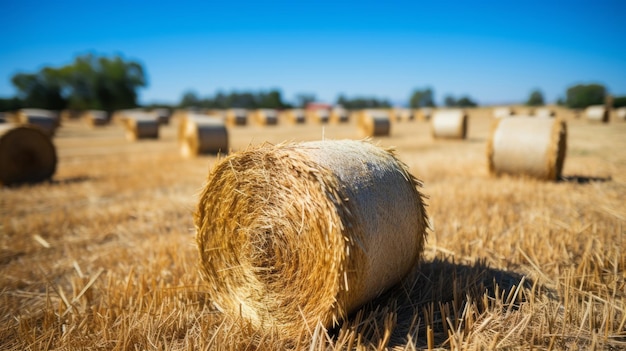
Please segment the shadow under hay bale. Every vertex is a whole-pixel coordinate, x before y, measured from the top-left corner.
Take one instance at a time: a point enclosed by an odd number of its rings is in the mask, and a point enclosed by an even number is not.
[[[342,140],[272,145],[264,144],[232,155],[216,164],[201,195],[195,219],[202,271],[211,297],[218,309],[234,318],[242,318],[258,331],[274,331],[284,339],[302,338],[302,331],[320,323],[329,327],[403,278],[414,266],[422,253],[426,232],[426,216],[419,183],[392,153],[364,141]]]
[[[458,109],[449,109],[447,110],[438,110],[434,112],[431,121],[432,136],[436,139],[440,138],[449,139],[465,139],[467,135],[468,116],[464,110]]]
[[[28,125],[22,125],[4,124],[0,126],[0,185],[15,185],[25,183],[35,183],[45,181],[51,179],[56,170],[57,162],[56,150],[50,138],[42,132],[39,128]]]
[[[503,174],[518,175],[523,175],[545,180],[556,180],[560,178],[566,154],[567,142],[567,132],[566,123],[559,119],[539,119],[526,116],[511,118],[503,118],[494,121],[491,135],[487,145],[487,155],[490,174],[499,175]]]

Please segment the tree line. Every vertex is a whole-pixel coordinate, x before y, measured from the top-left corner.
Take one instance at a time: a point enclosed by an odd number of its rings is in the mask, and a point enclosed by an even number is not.
[[[40,108],[53,110],[70,109],[94,109],[110,111],[138,107],[138,89],[146,87],[147,83],[145,70],[141,64],[135,61],[127,61],[119,56],[108,57],[86,54],[75,58],[73,63],[60,67],[45,67],[34,73],[17,73],[10,79],[17,91],[17,96],[9,98],[0,98],[0,111],[9,111],[25,107]],[[296,107],[305,107],[308,103],[316,101],[315,95],[310,93],[302,93],[296,96],[295,103],[285,102],[279,88],[255,92],[249,91],[224,93],[220,91],[213,96],[200,97],[193,91],[184,92],[179,102],[173,106],[159,105],[160,107],[199,108],[221,109],[230,108],[244,108],[248,109],[267,108],[280,109]],[[605,103],[608,93],[607,89],[601,84],[579,84],[569,87],[565,93],[565,97],[558,100],[556,104],[578,109]],[[337,97],[335,103],[349,109],[378,108],[387,108],[392,106],[389,100],[383,98],[358,96],[349,98],[342,94]],[[430,87],[413,90],[407,105],[412,108],[429,107],[436,107],[434,90]],[[467,95],[456,97],[449,94],[443,98],[443,107],[472,107],[480,105],[474,99]],[[533,89],[524,103],[529,106],[540,106],[546,104],[542,91],[538,89]],[[613,107],[626,107],[626,96],[615,96],[612,101]]]

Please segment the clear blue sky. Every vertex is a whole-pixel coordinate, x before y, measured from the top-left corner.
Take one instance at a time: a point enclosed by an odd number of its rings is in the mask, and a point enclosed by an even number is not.
[[[533,88],[540,88],[549,102],[563,96],[568,86],[579,83],[602,83],[615,95],[626,95],[626,0],[505,1],[308,1],[174,1],[163,4],[155,1],[61,1],[0,0],[0,97],[10,97],[16,93],[9,79],[17,72],[35,72],[44,66],[59,66],[70,63],[76,55],[92,52],[103,55],[121,54],[125,59],[139,60],[147,71],[149,85],[140,91],[140,102],[178,102],[184,91],[193,90],[201,96],[213,95],[218,91],[280,89],[285,100],[293,100],[297,93],[314,93],[320,101],[334,102],[338,94],[387,98],[397,103],[406,103],[414,88],[433,87],[438,103],[449,93],[457,97],[467,94],[483,105],[525,101]]]

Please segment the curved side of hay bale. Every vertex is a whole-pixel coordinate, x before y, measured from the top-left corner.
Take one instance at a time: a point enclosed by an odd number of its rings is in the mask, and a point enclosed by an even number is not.
[[[467,135],[468,116],[464,110],[456,109],[451,109],[449,110],[439,110],[434,113],[431,120],[432,137],[437,138],[465,139]]]
[[[155,116],[150,114],[137,112],[135,113],[128,113],[124,115],[123,121],[126,131],[126,139],[132,141],[143,139],[158,139],[159,135],[159,123]]]
[[[391,127],[391,123],[388,111],[376,110],[364,110],[359,113],[358,126],[363,136],[367,137],[386,136],[390,136]]]
[[[4,124],[0,126],[0,185],[9,185],[23,183],[34,183],[44,181],[50,179],[56,171],[57,159],[56,150],[50,138],[38,127],[27,125]]]
[[[553,109],[548,107],[544,107],[542,108],[538,108],[534,110],[534,116],[541,118],[551,118],[556,116],[556,111]]]
[[[392,153],[362,141],[343,140],[259,146],[232,155],[216,164],[201,195],[195,218],[202,272],[215,305],[223,312],[235,318],[242,317],[258,330],[273,330],[287,338],[298,338],[306,327],[312,328],[319,322],[330,326],[399,281],[414,267],[423,249],[427,225],[423,201],[418,189],[421,185]]]
[[[232,126],[243,126],[247,125],[248,121],[248,112],[244,109],[230,109],[226,111],[225,122],[226,120],[227,125]]]
[[[603,105],[594,105],[586,108],[585,113],[587,120],[592,122],[596,122],[609,123],[609,112],[607,108]]]
[[[492,130],[487,146],[487,154],[490,173],[497,175],[503,174],[524,175],[546,180],[556,180],[560,178],[566,154],[567,142],[567,132],[566,123],[560,119],[536,118],[525,116],[518,118],[506,118],[495,121]]]
[[[228,131],[221,117],[191,115],[186,118],[184,122],[180,124],[179,135],[179,142],[181,153],[183,157],[194,157],[200,154],[215,153],[226,153],[228,150]]]

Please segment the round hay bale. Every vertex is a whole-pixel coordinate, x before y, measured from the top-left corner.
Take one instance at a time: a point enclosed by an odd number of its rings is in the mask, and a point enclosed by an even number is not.
[[[409,121],[414,119],[413,114],[413,113],[410,109],[400,108],[394,108],[390,110],[390,117],[392,121],[397,122]]]
[[[49,136],[53,136],[60,124],[57,112],[41,109],[37,109],[25,108],[27,109],[22,109],[17,112],[17,122],[21,124],[28,124],[40,128],[45,134]]]
[[[57,159],[56,150],[51,140],[39,127],[28,125],[4,124],[0,126],[0,185],[10,185],[22,183],[34,183],[44,181],[50,179],[56,171]]]
[[[429,121],[434,113],[434,109],[429,107],[424,107],[414,112],[414,115],[417,115],[419,120],[422,121]]]
[[[609,112],[605,105],[594,105],[586,108],[585,113],[587,120],[592,122],[596,122],[609,123]]]
[[[200,154],[228,152],[228,134],[227,129],[222,118],[218,116],[205,116],[193,114],[187,116],[179,126],[179,143],[182,156],[187,158],[196,156]]]
[[[109,122],[108,114],[106,111],[96,110],[89,110],[91,111],[86,111],[83,116],[84,119],[87,124],[92,127],[103,126],[108,124]]]
[[[170,110],[166,108],[160,108],[152,110],[152,112],[156,117],[159,124],[160,125],[169,125],[171,114]]]
[[[626,121],[626,107],[620,107],[622,108],[617,108],[615,111],[615,115],[618,121]]]
[[[388,111],[378,110],[364,110],[360,112],[358,120],[358,126],[363,136],[369,137],[384,136],[389,136],[391,129],[391,124]]]
[[[467,114],[464,110],[458,109],[449,109],[447,110],[438,110],[432,115],[431,122],[432,134],[434,138],[466,139],[467,134],[467,129],[468,119]]]
[[[225,122],[226,120],[227,125],[232,126],[243,126],[247,125],[248,121],[248,116],[247,118],[248,112],[244,109],[230,109],[226,111]]]
[[[321,108],[317,108],[319,109],[315,109],[307,110],[307,114],[308,118],[312,123],[323,124],[327,123],[329,122],[330,114],[329,110]]]
[[[497,107],[493,109],[493,116],[496,118],[503,118],[515,115],[515,110],[511,107]]]
[[[345,109],[341,107],[336,107],[331,110],[330,117],[330,122],[338,124],[341,123],[345,123],[349,122],[349,112]]]
[[[418,189],[422,184],[408,172],[407,167],[391,152],[364,141],[340,140],[257,146],[231,155],[215,165],[201,194],[195,220],[202,273],[208,284],[211,299],[219,310],[235,318],[244,317],[256,330],[274,330],[288,338],[297,338],[304,328],[314,328],[319,322],[328,327],[400,281],[416,264],[423,249],[427,225],[423,199]]]
[[[302,124],[306,123],[306,116],[304,110],[300,109],[288,109],[290,110],[285,110],[283,114],[283,117],[288,123],[293,124]]]
[[[132,141],[143,139],[158,139],[159,135],[159,123],[156,117],[151,114],[143,112],[131,112],[124,114],[123,122],[126,130],[126,139]]]
[[[518,118],[506,118],[495,121],[487,146],[487,154],[490,173],[497,175],[503,174],[520,175],[525,175],[544,180],[556,180],[560,178],[566,153],[567,141],[567,134],[566,123],[560,119],[544,118],[537,119],[526,116]]]
[[[256,111],[256,118],[257,124],[264,126],[271,125],[276,125],[278,124],[278,120],[277,113],[275,110],[271,109],[260,109]]]
[[[546,107],[542,107],[544,108],[538,108],[534,110],[534,116],[538,117],[539,118],[551,118],[556,116],[556,112],[554,109]]]

